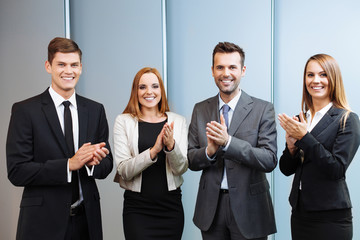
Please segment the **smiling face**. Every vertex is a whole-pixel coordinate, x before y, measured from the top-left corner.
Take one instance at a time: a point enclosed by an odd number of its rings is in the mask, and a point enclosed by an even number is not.
[[[47,72],[51,74],[52,82],[52,88],[60,95],[65,99],[67,99],[74,93],[75,87],[78,81],[81,74],[82,69],[82,65],[81,63],[79,54],[77,52],[67,53],[57,52],[54,57],[51,64],[49,61],[46,61],[45,66]]]
[[[314,105],[318,105],[319,103],[322,107],[323,106],[327,105],[331,100],[329,94],[329,82],[327,74],[317,61],[311,60],[307,65],[305,75],[305,82],[306,88],[312,99]]]
[[[239,88],[240,80],[245,74],[246,67],[241,65],[241,58],[239,52],[225,53],[221,53],[217,52],[214,57],[214,66],[212,66],[212,74],[214,78],[216,84],[219,89],[222,100],[227,103],[228,102],[239,93],[240,89]]]
[[[158,105],[161,99],[161,90],[159,82],[159,80],[155,74],[153,73],[146,73],[141,76],[141,77],[139,81],[138,92],[138,99],[141,106],[141,110],[142,112],[146,110],[152,110],[159,111],[159,109]]]

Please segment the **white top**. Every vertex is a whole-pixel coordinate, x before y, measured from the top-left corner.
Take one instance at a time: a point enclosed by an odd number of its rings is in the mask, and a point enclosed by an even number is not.
[[[309,109],[306,113],[306,117],[308,121],[307,124],[307,129],[310,133],[312,130],[319,122],[331,107],[332,107],[333,103],[331,102],[323,108],[314,114],[313,120]]]

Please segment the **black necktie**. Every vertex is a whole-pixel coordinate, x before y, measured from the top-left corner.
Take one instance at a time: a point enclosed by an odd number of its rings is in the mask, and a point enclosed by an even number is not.
[[[75,154],[74,149],[73,133],[72,128],[72,121],[71,112],[69,107],[71,103],[69,101],[65,101],[63,102],[64,108],[64,126],[65,138],[68,149],[70,156],[68,157],[72,157]],[[72,171],[72,179],[71,183],[72,189],[72,203],[76,202],[79,198],[79,193],[78,176],[78,172],[76,171]]]

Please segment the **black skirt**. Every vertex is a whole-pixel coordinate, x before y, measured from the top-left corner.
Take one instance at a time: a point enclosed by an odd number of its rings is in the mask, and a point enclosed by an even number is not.
[[[353,235],[352,213],[350,208],[345,209],[341,209],[321,211],[305,211],[301,202],[301,197],[299,197],[298,206],[297,208],[292,210],[291,220],[291,224],[292,240],[351,240]]]

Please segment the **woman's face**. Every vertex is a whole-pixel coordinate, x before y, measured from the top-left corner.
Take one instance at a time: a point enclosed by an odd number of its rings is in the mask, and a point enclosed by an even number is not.
[[[138,97],[142,112],[144,108],[149,109],[149,110],[155,108],[158,110],[158,103],[160,102],[161,98],[161,91],[159,81],[157,77],[154,73],[146,73],[141,76],[141,77],[139,81],[138,93]]]
[[[317,101],[321,101],[321,102],[325,101],[330,102],[329,89],[329,81],[327,75],[324,70],[317,61],[311,60],[308,64],[306,70],[305,82],[307,90],[311,96],[314,103]]]

